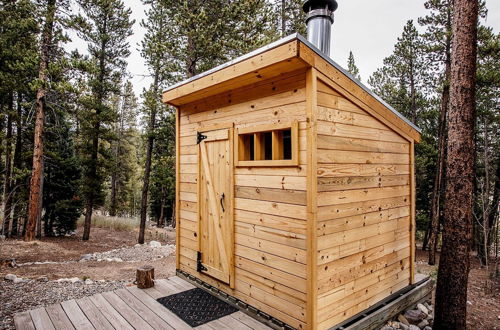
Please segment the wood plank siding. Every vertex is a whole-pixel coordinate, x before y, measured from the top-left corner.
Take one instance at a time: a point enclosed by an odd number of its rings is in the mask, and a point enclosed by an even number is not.
[[[410,284],[410,254],[411,182],[410,171],[411,145],[409,141],[356,105],[319,79],[317,95],[317,208],[316,230],[317,244],[317,280],[315,288],[317,292],[317,329],[327,329],[373,305],[385,297]]]
[[[180,106],[179,127],[179,237],[179,268],[296,328],[305,328],[307,291],[306,247],[307,211],[306,106],[305,69],[285,74],[277,74],[275,78],[265,80]],[[289,167],[234,167],[234,268],[234,288],[213,279],[196,271],[196,253],[198,249],[198,209],[197,186],[198,174],[196,132],[208,127],[234,127],[235,129],[265,124],[287,123],[298,120],[299,132],[299,166]]]

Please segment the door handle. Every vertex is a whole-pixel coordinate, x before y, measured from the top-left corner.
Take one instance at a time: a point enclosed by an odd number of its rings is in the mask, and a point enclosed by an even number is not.
[[[220,202],[222,209],[223,212],[225,213],[224,203],[225,195],[223,192],[220,198]]]

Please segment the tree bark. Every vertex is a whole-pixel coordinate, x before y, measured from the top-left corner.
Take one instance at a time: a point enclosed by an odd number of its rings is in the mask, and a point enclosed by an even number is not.
[[[3,235],[10,236],[11,217],[12,205],[12,149],[13,111],[13,97],[12,92],[9,96],[9,104],[7,116],[7,122],[5,144],[5,167],[4,190],[4,203],[2,233]]]
[[[154,133],[156,126],[156,115],[157,111],[155,102],[151,109],[150,116],[148,131],[148,135],[146,157],[145,163],[143,184],[142,191],[141,205],[140,222],[140,227],[138,241],[139,244],[144,244],[145,230],[147,215],[148,198],[149,188],[149,183],[151,171],[152,155],[154,144]],[[158,74],[156,73],[154,78],[153,87],[153,97],[158,97]]]
[[[85,209],[84,231],[82,240],[87,241],[90,237],[91,223],[94,205],[96,196],[95,191],[99,185],[99,180],[97,172],[97,167],[99,148],[99,141],[101,125],[101,108],[103,105],[104,95],[105,65],[105,53],[107,45],[107,40],[103,38],[100,46],[99,69],[98,83],[96,105],[96,110],[92,141],[91,160],[88,176],[89,182],[92,186],[87,197]],[[108,17],[105,17],[103,24],[102,34],[107,35],[107,22]]]
[[[447,4],[448,8],[447,15],[447,23],[449,32],[446,37],[445,72],[445,79],[442,93],[438,132],[438,156],[436,172],[434,183],[432,204],[431,205],[431,228],[429,242],[428,265],[435,265],[435,258],[439,236],[439,229],[441,214],[441,197],[443,193],[443,186],[445,167],[445,158],[447,137],[446,130],[446,121],[449,105],[450,89],[451,59],[451,4]]]
[[[16,128],[16,139],[14,155],[13,165],[15,169],[21,169],[23,164],[22,157],[23,148],[22,141],[22,135],[23,131],[22,122],[22,105],[21,105],[23,97],[21,93],[18,93],[17,98],[17,105]],[[20,193],[19,193],[22,182],[18,175],[13,188],[13,199],[15,203],[14,211],[12,221],[12,227],[11,236],[18,236],[18,230],[20,214],[20,206],[21,204],[19,200]]]
[[[56,9],[56,0],[47,0],[47,6],[44,26],[42,34],[42,41],[40,53],[39,78],[40,86],[37,91],[36,98],[36,114],[34,138],[33,163],[30,186],[29,209],[28,221],[26,226],[25,241],[32,241],[35,237],[35,229],[37,222],[41,217],[42,206],[43,182],[43,162],[44,144],[43,140],[45,116],[45,103],[47,79],[47,71],[49,63],[49,53],[52,40],[53,28]]]
[[[473,204],[474,200],[475,152],[474,132],[475,126],[475,95],[477,36],[478,0],[455,0],[452,28],[453,33],[451,65],[449,121],[448,130],[447,165],[444,216],[443,243],[440,260],[437,283],[436,296],[436,306],[434,326],[437,329],[466,329],[467,295],[468,276],[470,268],[470,252],[472,233]]]

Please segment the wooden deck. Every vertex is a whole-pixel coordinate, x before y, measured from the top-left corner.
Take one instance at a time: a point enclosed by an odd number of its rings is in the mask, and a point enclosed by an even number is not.
[[[193,329],[173,313],[156,301],[156,299],[194,288],[195,286],[176,276],[169,279],[156,280],[154,288],[142,290],[135,286],[94,295],[80,299],[65,301],[61,303],[16,314],[14,318],[16,329],[86,329],[180,329]],[[266,330],[270,328],[240,311],[197,327],[195,328],[204,330],[221,329]]]

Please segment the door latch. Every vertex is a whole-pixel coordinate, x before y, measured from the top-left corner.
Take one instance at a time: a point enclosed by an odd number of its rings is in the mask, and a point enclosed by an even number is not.
[[[197,251],[197,271],[200,272],[209,270],[202,264],[202,253],[201,251]]]
[[[207,139],[207,136],[202,134],[201,132],[197,132],[197,144],[199,144],[205,139]]]
[[[222,209],[223,213],[225,213],[224,202],[225,198],[225,194],[223,192],[220,198],[220,202]]]

